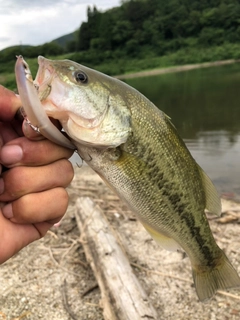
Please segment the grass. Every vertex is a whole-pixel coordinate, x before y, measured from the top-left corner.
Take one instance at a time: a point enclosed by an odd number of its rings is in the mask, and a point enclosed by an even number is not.
[[[75,53],[52,57],[47,57],[50,59],[54,59],[58,60],[65,59],[71,59],[107,74],[112,75],[126,74],[135,72],[169,67],[179,65],[192,64],[196,63],[211,62],[220,60],[235,59],[240,59],[240,44],[231,44],[227,43],[220,46],[205,48],[187,47],[172,53],[162,56],[154,56],[151,52],[148,57],[139,59],[137,58],[123,58],[120,54],[118,58],[113,59],[109,58],[100,64],[98,63],[94,64],[87,60],[87,53]],[[0,83],[10,89],[15,90],[16,88],[14,69],[14,62],[9,62],[0,64]],[[32,72],[33,77],[35,77],[38,67],[37,59],[26,59]]]

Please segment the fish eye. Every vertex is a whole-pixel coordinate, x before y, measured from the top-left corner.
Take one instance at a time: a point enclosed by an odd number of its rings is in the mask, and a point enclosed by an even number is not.
[[[77,82],[83,83],[87,83],[88,79],[87,75],[82,71],[79,70],[74,72],[74,77]]]

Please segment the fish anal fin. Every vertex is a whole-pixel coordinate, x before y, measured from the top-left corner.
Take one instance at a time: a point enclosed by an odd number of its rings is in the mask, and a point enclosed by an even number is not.
[[[205,172],[199,167],[200,174],[202,178],[203,186],[205,191],[206,199],[206,208],[210,213],[215,214],[219,216],[221,215],[221,200],[217,190],[212,182]]]
[[[213,297],[215,293],[219,290],[226,290],[232,288],[240,287],[240,279],[236,271],[233,267],[228,259],[222,251],[222,257],[220,263],[214,268],[208,270],[204,272],[199,268],[193,268],[193,277],[196,290],[199,300],[203,302],[208,300]]]
[[[163,248],[169,251],[177,251],[181,250],[181,248],[177,242],[173,239],[157,231],[144,223],[142,223],[145,228],[147,231],[156,242]]]

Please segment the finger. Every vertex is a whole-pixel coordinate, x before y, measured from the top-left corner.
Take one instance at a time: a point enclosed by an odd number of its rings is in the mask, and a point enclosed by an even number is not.
[[[23,133],[25,136],[26,137],[31,140],[35,140],[36,141],[46,139],[45,137],[41,135],[38,131],[33,130],[33,129],[30,125],[26,120],[24,120],[22,126]]]
[[[45,166],[37,167],[30,167],[20,166],[12,168],[8,170],[3,173],[0,179],[0,201],[7,202],[15,200],[27,194],[39,192],[51,189],[58,187],[67,187],[71,181],[74,174],[72,165],[69,161],[65,159],[61,159],[51,164]]]
[[[16,129],[19,129],[19,123],[15,122],[14,126],[12,126],[12,124],[8,122],[0,122],[0,132],[1,142],[1,146],[6,143],[10,141],[19,137],[19,130],[17,133]]]
[[[28,224],[24,224],[20,225],[12,222],[2,216],[0,211],[0,223],[1,227],[0,232],[0,264],[4,262],[24,247],[30,243],[44,236],[49,229],[50,229],[52,225],[51,223],[43,222],[34,225]]]
[[[60,187],[41,192],[28,194],[12,202],[5,205],[2,209],[3,215],[11,221],[15,223],[28,224],[32,224],[39,223],[44,221],[53,224],[58,222],[66,212],[68,204],[68,195],[65,189]]]
[[[44,136],[42,136],[40,132],[37,131],[32,128],[28,121],[24,120],[22,125],[22,129],[24,134],[28,139],[33,140],[40,140],[45,139]],[[59,129],[61,128],[58,121],[54,119],[51,119],[51,120],[55,126]]]
[[[14,117],[17,111],[21,106],[21,101],[18,95],[11,91],[1,85],[0,86],[0,120],[5,121],[11,121]]]
[[[35,141],[31,141],[24,137],[20,137],[9,142],[0,150],[0,163],[10,168],[16,166],[23,165],[34,166],[38,166],[48,164],[54,162],[59,159],[65,158],[69,158],[74,151],[55,144],[48,140]]]

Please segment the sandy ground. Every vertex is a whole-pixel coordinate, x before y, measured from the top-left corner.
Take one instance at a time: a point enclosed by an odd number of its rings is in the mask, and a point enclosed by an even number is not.
[[[74,180],[68,189],[70,197],[70,205],[60,227],[52,229],[45,238],[30,245],[0,267],[0,320],[41,319],[61,320],[80,319],[103,320],[100,301],[101,297],[97,283],[91,270],[86,261],[75,219],[74,206],[77,196],[90,196],[100,205],[112,226],[117,231],[119,240],[126,250],[128,257],[139,280],[157,311],[160,319],[168,320],[172,319],[185,320],[191,319],[206,320],[235,320],[240,319],[240,290],[233,290],[229,293],[219,293],[208,303],[199,303],[192,282],[190,262],[180,253],[167,251],[161,248],[154,242],[135,218],[134,214],[122,203],[118,199],[88,167],[84,166],[81,168],[77,168]],[[223,199],[223,218],[210,217],[210,222],[213,233],[219,245],[226,253],[240,275],[240,205]]]
[[[192,70],[202,68],[214,67],[231,64],[240,62],[240,60],[230,59],[229,60],[225,60],[210,62],[201,63],[197,64],[191,64],[185,65],[175,66],[164,68],[157,68],[152,70],[148,70],[130,73],[125,74],[121,75],[116,75],[115,77],[119,79],[128,79],[132,78],[149,76],[158,75],[162,74],[179,72]]]

